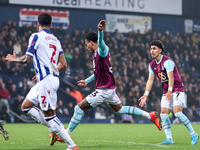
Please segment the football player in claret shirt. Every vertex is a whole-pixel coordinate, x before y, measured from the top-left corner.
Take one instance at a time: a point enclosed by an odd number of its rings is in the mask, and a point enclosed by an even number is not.
[[[59,41],[50,31],[52,17],[47,13],[43,13],[38,16],[38,24],[39,32],[32,34],[29,40],[28,48],[26,54],[20,57],[16,57],[15,51],[14,50],[13,55],[9,54],[6,56],[6,60],[10,62],[27,63],[33,60],[34,67],[36,75],[33,80],[37,79],[37,84],[33,87],[31,89],[27,95],[21,106],[22,110],[33,118],[47,127],[51,133],[50,145],[53,145],[56,140],[58,134],[68,145],[67,150],[78,150],[78,148],[71,138],[67,133],[61,121],[57,117],[55,112],[57,101],[57,90],[59,86],[59,81],[58,77],[61,70],[65,69],[67,65],[66,62],[61,45]],[[34,105],[39,104],[41,109],[43,110],[44,114]]]
[[[101,20],[98,25],[98,35],[97,33],[92,31],[88,33],[85,37],[85,44],[90,52],[93,53],[93,68],[94,74],[93,74],[89,77],[87,79],[78,81],[78,85],[81,86],[85,86],[90,82],[94,80],[95,80],[96,84],[96,90],[92,93],[88,95],[88,96],[75,106],[74,111],[73,117],[72,117],[66,132],[70,135],[80,122],[83,114],[83,112],[96,106],[104,102],[106,102],[116,113],[121,114],[126,114],[146,117],[150,120],[156,125],[159,130],[161,130],[161,123],[158,117],[156,112],[153,112],[149,113],[138,108],[131,106],[122,106],[121,102],[115,91],[115,80],[112,72],[111,59],[111,58],[108,46],[105,43],[103,39],[103,31],[105,27],[105,20]]]
[[[163,55],[164,50],[164,46],[162,42],[159,40],[155,40],[151,42],[150,47],[150,52],[153,59],[150,63],[149,66],[149,75],[148,80],[146,86],[146,90],[143,96],[139,99],[140,103],[139,105],[142,107],[146,104],[147,97],[152,87],[154,80],[154,78],[155,74],[162,84],[163,90],[163,95],[161,101],[161,114],[160,116],[162,121],[162,125],[165,132],[166,136],[167,139],[162,142],[157,144],[174,144],[174,142],[172,138],[171,128],[171,124],[169,118],[169,114],[173,107],[173,111],[175,115],[185,126],[188,130],[191,136],[191,145],[196,145],[198,141],[199,136],[195,132],[188,118],[182,113],[183,107],[185,104],[185,99],[184,86],[176,66],[173,60],[167,56]]]

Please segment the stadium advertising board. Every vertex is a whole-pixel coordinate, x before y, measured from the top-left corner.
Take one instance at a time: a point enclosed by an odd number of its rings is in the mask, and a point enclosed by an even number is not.
[[[181,15],[182,15],[182,0],[9,0],[9,4],[34,5],[37,6],[62,7],[71,8],[92,9],[117,11],[130,12],[153,13],[158,14]]]
[[[194,33],[192,32],[196,33],[200,33],[200,22],[198,22],[194,20],[189,19],[185,19],[184,22],[185,28],[185,32],[188,33]]]
[[[114,32],[117,28],[119,32],[127,33],[134,30],[135,31],[140,30],[140,33],[144,34],[147,31],[152,28],[151,17],[147,16],[141,16],[125,15],[107,14],[106,15],[106,31],[109,32]]]
[[[37,24],[38,15],[44,12],[49,13],[52,17],[52,25],[61,26],[64,28],[62,29],[68,29],[69,27],[70,22],[69,19],[69,11],[62,11],[54,10],[40,9],[24,8],[20,8],[19,17],[20,18],[19,22],[19,26],[21,27],[26,24],[31,25],[33,21],[34,22],[36,26]]]

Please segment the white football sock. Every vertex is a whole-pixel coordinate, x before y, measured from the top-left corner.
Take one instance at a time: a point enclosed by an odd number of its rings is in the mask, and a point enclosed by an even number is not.
[[[47,118],[46,116],[45,118],[47,122],[48,122],[51,127],[53,131],[54,132],[58,135],[67,143],[69,148],[74,148],[76,145],[73,141],[69,135],[66,131],[62,123],[56,116],[52,116],[51,118],[49,117]]]
[[[148,112],[144,111],[142,112],[142,116],[143,116],[150,120],[151,118],[150,114]]]
[[[68,129],[66,130],[69,135],[71,135],[72,131]]]
[[[40,123],[44,125],[48,128],[50,132],[53,132],[49,124],[45,119],[43,113],[36,107],[32,107],[32,108],[21,110],[25,112],[35,120]]]

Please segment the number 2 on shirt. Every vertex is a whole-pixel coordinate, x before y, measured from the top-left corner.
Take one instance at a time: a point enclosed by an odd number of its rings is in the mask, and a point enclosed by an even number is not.
[[[56,63],[55,59],[54,61],[53,58],[55,56],[56,52],[56,46],[51,44],[49,46],[51,49],[52,47],[54,51],[53,52],[51,57],[51,61],[52,63]]]
[[[45,108],[46,106],[46,102],[47,104],[46,99],[46,97],[45,96],[41,96],[41,97],[43,100],[42,99],[42,104],[43,104]]]

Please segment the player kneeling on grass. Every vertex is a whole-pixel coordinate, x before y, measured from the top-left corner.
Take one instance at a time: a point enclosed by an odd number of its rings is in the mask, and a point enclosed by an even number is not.
[[[96,81],[96,90],[92,93],[89,95],[77,105],[76,105],[74,110],[74,114],[71,120],[67,129],[67,133],[70,135],[80,122],[83,114],[83,112],[100,104],[104,102],[106,102],[116,113],[121,114],[125,114],[145,117],[152,121],[157,127],[160,131],[161,129],[161,123],[158,117],[156,112],[153,112],[149,113],[138,108],[131,106],[122,106],[121,102],[115,91],[115,81],[114,77],[112,73],[111,58],[110,54],[109,49],[105,44],[104,40],[103,39],[103,31],[105,27],[105,20],[101,20],[98,25],[98,34],[95,32],[89,32],[85,37],[85,44],[90,52],[93,53],[93,66],[94,74],[93,74],[88,78],[86,80],[82,80],[78,81],[78,85],[81,86],[85,86],[90,82],[94,80]]]
[[[154,74],[156,75],[161,82],[163,87],[163,95],[161,101],[161,115],[160,115],[162,122],[163,128],[165,132],[167,139],[162,142],[157,144],[174,144],[174,142],[172,139],[171,127],[171,123],[169,117],[169,113],[171,112],[172,106],[175,115],[185,126],[188,130],[191,136],[191,145],[196,145],[198,141],[199,135],[195,133],[195,132],[189,120],[182,112],[183,107],[185,103],[185,99],[184,86],[176,66],[172,59],[164,55],[163,54],[164,50],[164,46],[160,40],[155,40],[151,42],[150,47],[150,52],[153,59],[150,63],[149,68],[149,75],[148,80],[146,86],[146,90],[144,94],[139,100],[141,101],[139,105],[143,107],[146,102],[147,98],[148,95],[152,87],[154,80]]]
[[[61,45],[59,41],[50,31],[51,24],[52,18],[48,13],[43,13],[38,16],[38,24],[39,32],[32,34],[29,40],[28,48],[26,54],[20,57],[16,57],[15,51],[14,50],[13,55],[9,54],[6,56],[6,60],[10,62],[27,63],[33,60],[34,64],[34,67],[36,75],[33,80],[37,79],[37,84],[31,89],[23,102],[21,107],[23,111],[29,115],[37,121],[48,127],[48,128],[52,135],[50,141],[50,145],[54,144],[56,140],[58,134],[68,145],[67,150],[77,150],[79,149],[66,132],[64,127],[61,121],[57,117],[55,113],[56,106],[57,102],[57,90],[59,86],[59,71],[65,69],[67,65],[66,62]],[[40,108],[43,110],[44,114],[34,105],[40,104]]]

